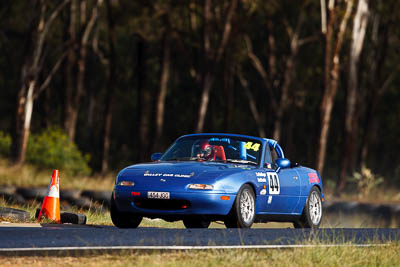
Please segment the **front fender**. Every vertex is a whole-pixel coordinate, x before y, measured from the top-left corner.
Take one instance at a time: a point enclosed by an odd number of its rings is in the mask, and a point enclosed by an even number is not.
[[[254,174],[254,178],[251,173],[239,173],[237,174],[231,175],[228,177],[223,177],[218,179],[218,181],[227,194],[237,194],[241,187],[245,184],[249,184],[253,189],[256,195],[260,192],[259,188],[263,187],[255,182],[257,181]]]

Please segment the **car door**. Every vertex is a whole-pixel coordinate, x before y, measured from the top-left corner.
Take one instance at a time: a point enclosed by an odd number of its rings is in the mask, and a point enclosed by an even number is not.
[[[292,168],[287,168],[285,169],[281,169],[277,172],[269,174],[267,175],[272,177],[268,180],[270,181],[268,193],[268,201],[270,205],[268,209],[269,212],[280,213],[291,213],[297,205],[299,201],[300,195],[300,181],[299,176],[296,170]],[[276,180],[279,184],[279,190],[277,190],[277,185]]]
[[[300,197],[300,178],[298,173],[295,168],[276,169],[274,166],[274,162],[277,156],[274,150],[270,151],[267,147],[265,157],[265,162],[264,166],[267,173],[266,178],[267,187],[266,192],[266,196],[263,200],[262,207],[263,212],[272,213],[284,213],[289,214],[293,212],[299,201]]]

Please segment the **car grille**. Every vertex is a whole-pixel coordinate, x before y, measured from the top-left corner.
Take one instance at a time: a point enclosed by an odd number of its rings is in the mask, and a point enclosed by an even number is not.
[[[190,202],[186,200],[166,199],[135,199],[134,202],[135,206],[145,209],[169,210],[180,210],[190,208],[191,204]]]

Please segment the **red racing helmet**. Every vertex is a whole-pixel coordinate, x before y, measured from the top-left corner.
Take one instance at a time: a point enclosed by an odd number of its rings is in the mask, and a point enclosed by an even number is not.
[[[192,148],[192,157],[197,157],[206,159],[210,159],[213,155],[213,146],[209,144],[208,140],[200,140],[196,142],[195,142]]]

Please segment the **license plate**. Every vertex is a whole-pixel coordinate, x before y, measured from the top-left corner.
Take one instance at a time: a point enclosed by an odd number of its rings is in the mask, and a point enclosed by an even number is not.
[[[148,198],[157,199],[170,199],[170,192],[155,192],[149,191],[147,195],[148,195]]]

